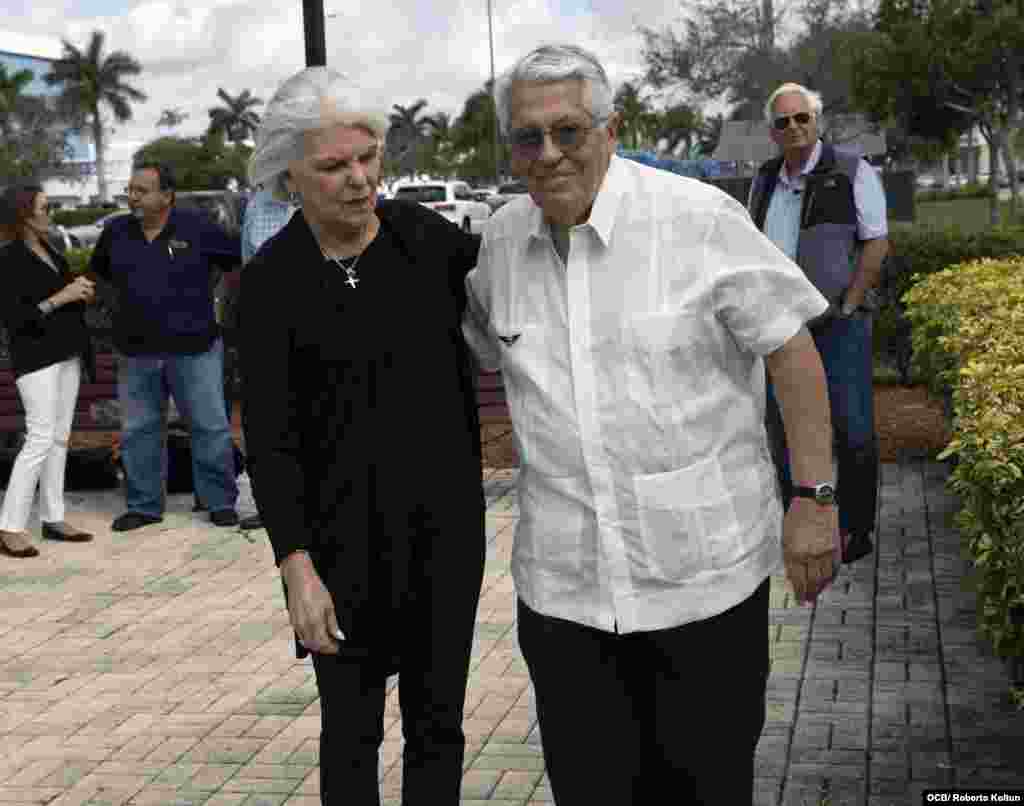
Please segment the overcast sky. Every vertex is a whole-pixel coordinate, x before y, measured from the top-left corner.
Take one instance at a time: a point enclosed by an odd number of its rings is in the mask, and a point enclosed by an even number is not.
[[[245,88],[267,101],[281,81],[305,66],[301,0],[179,0],[175,2],[118,0],[0,0],[2,27],[24,34],[66,38],[84,48],[93,29],[107,33],[107,51],[122,48],[137,58],[145,69],[135,84],[150,96],[147,103],[135,105],[133,121],[118,127],[112,139],[111,159],[127,159],[134,148],[165,131],[154,127],[164,108],[180,107],[190,116],[175,132],[183,135],[201,134],[208,122],[207,108],[217,104],[218,86],[235,96]],[[384,111],[425,97],[428,113],[442,111],[457,116],[467,96],[483,85],[490,75],[486,0],[325,0],[328,65],[346,73],[365,88]],[[535,45],[553,41],[570,41],[591,49],[602,60],[614,85],[641,76],[644,68],[637,25],[657,27],[679,20],[678,0],[493,0],[495,72],[499,73]]]

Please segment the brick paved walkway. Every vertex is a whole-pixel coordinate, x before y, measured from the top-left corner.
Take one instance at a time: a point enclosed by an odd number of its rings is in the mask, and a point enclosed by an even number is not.
[[[44,543],[42,557],[24,562],[0,556],[0,804],[103,804],[309,806],[318,805],[317,743],[319,712],[311,664],[293,660],[281,593],[265,533],[215,529],[190,511],[190,496],[174,497],[164,523],[126,534],[111,534],[108,523],[121,507],[119,493],[69,494],[70,519],[97,532],[95,543],[81,546]],[[794,606],[782,579],[773,580],[768,723],[758,751],[757,803],[789,806],[918,804],[917,790],[927,785],[1024,786],[1024,718],[1005,702],[1006,674],[974,638],[972,600],[960,591],[961,561],[940,465],[884,465],[879,552],[842,577],[838,587],[813,609]],[[507,570],[516,511],[513,470],[487,473],[489,549],[466,712],[467,756],[463,803],[550,804],[527,673],[515,643],[513,586]],[[396,692],[391,688],[380,770],[385,802],[398,804],[401,747]]]

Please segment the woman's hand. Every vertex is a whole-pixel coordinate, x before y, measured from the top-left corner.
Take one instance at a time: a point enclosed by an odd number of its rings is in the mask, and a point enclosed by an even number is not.
[[[87,303],[92,301],[95,297],[95,283],[84,276],[79,276],[51,298],[52,303],[57,307],[76,302],[82,302]]]
[[[332,599],[306,552],[298,551],[287,556],[281,563],[281,571],[288,593],[287,604],[290,620],[302,646],[312,652],[323,654],[337,654],[339,642],[344,639],[338,624]]]

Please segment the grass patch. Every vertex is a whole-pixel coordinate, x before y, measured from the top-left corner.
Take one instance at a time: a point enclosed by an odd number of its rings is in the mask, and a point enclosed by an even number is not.
[[[916,203],[915,222],[889,222],[892,229],[943,229],[955,226],[964,232],[975,232],[989,229],[989,198],[966,198],[954,200]],[[1002,221],[1005,225],[1010,223],[1010,201],[1000,201]],[[1024,198],[1018,198],[1018,223],[1024,222]]]

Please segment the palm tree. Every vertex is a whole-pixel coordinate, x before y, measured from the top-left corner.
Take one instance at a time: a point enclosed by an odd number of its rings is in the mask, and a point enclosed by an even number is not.
[[[14,126],[13,118],[17,113],[23,99],[23,92],[25,88],[34,78],[34,74],[28,70],[20,70],[9,75],[5,65],[0,64],[0,132],[7,143],[13,138]]]
[[[456,121],[452,136],[453,148],[460,156],[460,171],[462,178],[477,179],[489,178],[495,181],[502,172],[499,162],[505,162],[506,153],[499,145],[497,156],[495,152],[496,134],[496,119],[494,102],[490,80],[482,88],[477,90],[465,100],[462,112]]]
[[[422,157],[418,160],[420,168],[429,173],[444,176],[451,175],[451,150],[452,124],[450,114],[440,111],[434,115],[424,118],[424,128],[429,135],[422,149]]]
[[[421,98],[409,107],[393,104],[393,110],[389,115],[389,128],[386,139],[386,152],[394,164],[401,166],[401,174],[411,174],[415,170],[418,150],[427,138],[429,127],[427,116],[420,114],[427,105],[427,101]]]
[[[666,150],[674,154],[681,143],[685,143],[685,151],[687,156],[691,153],[694,143],[701,136],[704,120],[700,110],[685,103],[680,103],[665,110],[661,116],[659,123],[658,138],[666,140]]]
[[[218,88],[218,97],[224,102],[223,106],[208,109],[210,120],[208,131],[212,134],[223,131],[232,143],[238,144],[255,134],[261,122],[261,117],[251,108],[265,103],[261,98],[254,97],[247,88],[234,98],[222,88]]]
[[[631,82],[626,82],[620,88],[614,97],[614,107],[620,118],[620,139],[624,145],[631,149],[641,148],[647,145],[647,133],[644,126],[649,122],[650,107],[647,100],[641,97],[639,87]]]
[[[178,126],[190,116],[179,107],[164,108],[156,125],[157,128],[167,128],[172,129]]]
[[[96,168],[100,201],[108,202],[108,192],[105,165],[105,135],[100,106],[106,106],[111,110],[117,122],[122,123],[131,119],[132,112],[130,102],[144,102],[148,96],[125,81],[128,77],[139,75],[143,70],[138,61],[124,51],[116,51],[104,57],[103,50],[105,34],[95,30],[84,53],[64,39],[64,57],[53,64],[52,71],[43,77],[48,84],[62,87],[57,106],[60,112],[70,120],[90,124],[96,152]]]

